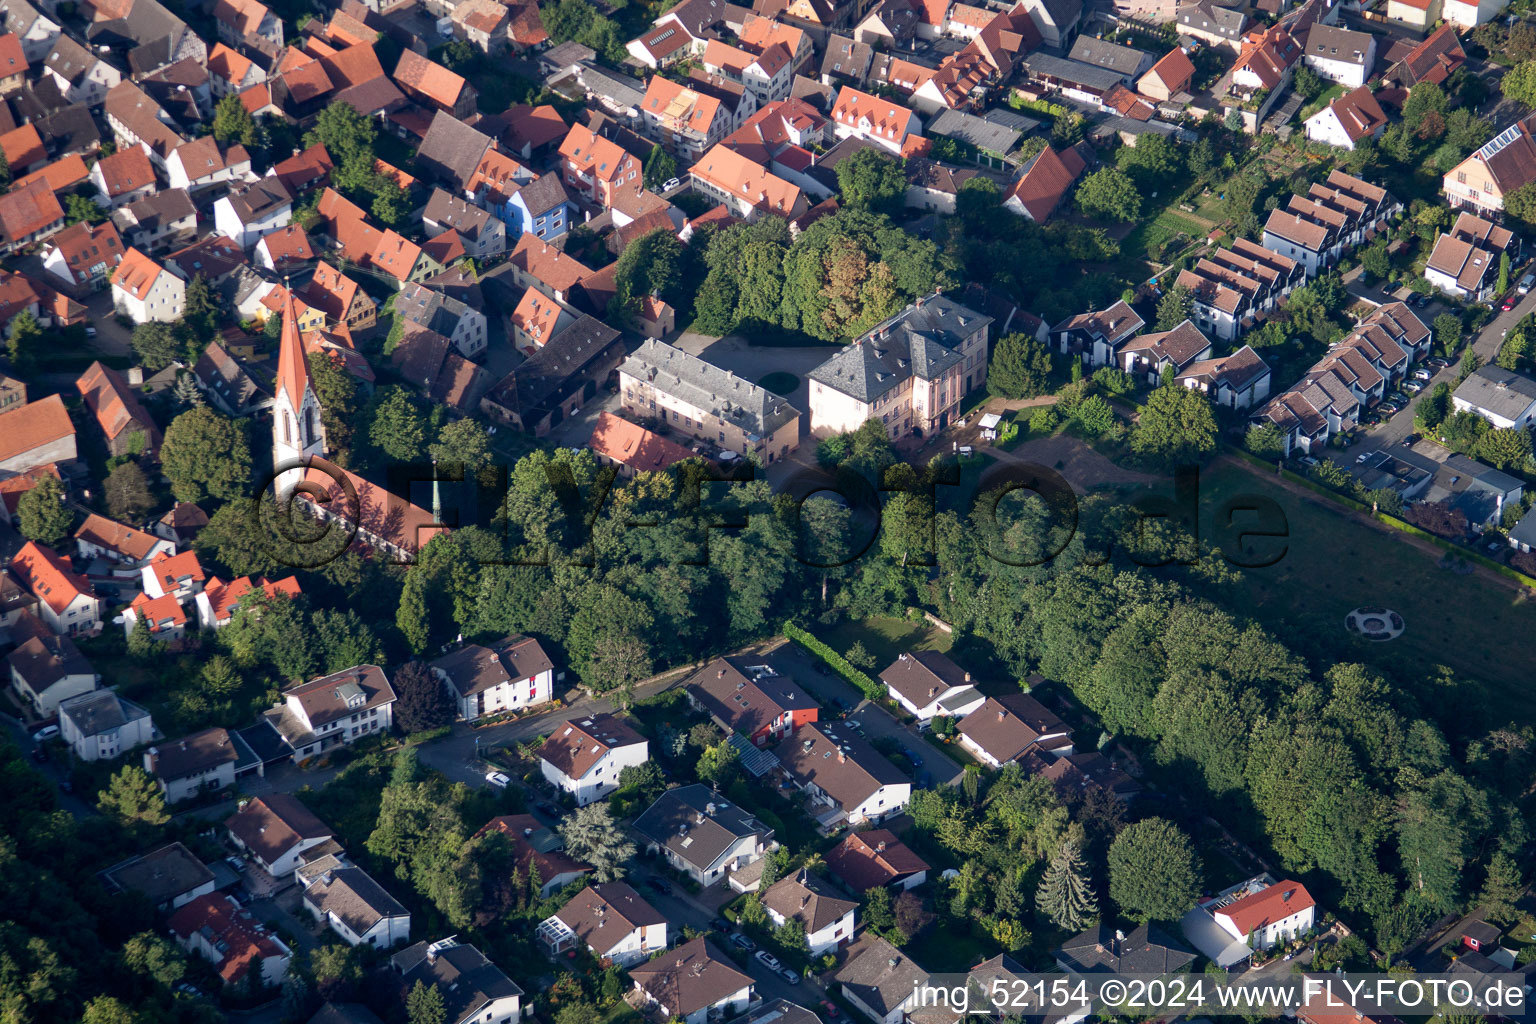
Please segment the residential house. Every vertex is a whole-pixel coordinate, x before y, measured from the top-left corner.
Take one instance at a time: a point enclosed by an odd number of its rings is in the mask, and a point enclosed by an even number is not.
[[[97,597],[89,580],[75,572],[70,562],[50,548],[29,541],[12,559],[9,569],[12,576],[39,599],[39,611],[43,620],[55,634],[62,635],[92,634],[99,630],[104,601]]]
[[[849,833],[844,840],[825,855],[828,870],[853,892],[863,892],[881,885],[905,891],[922,884],[926,879],[930,866],[887,829],[870,829]]]
[[[434,116],[417,152],[417,166],[422,168],[428,178],[452,187],[455,192],[461,192],[468,184],[487,153],[495,144],[491,137],[467,125],[449,113],[439,110]]]
[[[699,457],[698,453],[669,439],[606,411],[600,413],[587,446],[594,454],[600,464],[616,466],[621,477],[630,478],[641,472],[664,472],[680,462]]]
[[[577,209],[567,193],[558,175],[552,172],[544,174],[513,192],[504,207],[502,217],[514,231],[529,234],[542,241],[557,238],[565,233],[573,222]]]
[[[333,839],[334,831],[317,817],[296,797],[283,793],[275,793],[242,802],[237,811],[223,822],[230,839],[253,862],[275,880],[288,879],[300,865],[302,853]]]
[[[1505,129],[1443,176],[1442,190],[1452,208],[1464,209],[1486,218],[1493,219],[1503,210],[1505,197],[1515,190],[1536,180],[1536,140],[1532,134],[1536,127],[1535,113]]]
[[[43,14],[27,0],[9,0],[4,10],[0,10],[0,30],[15,36],[19,40],[25,63],[31,65],[43,63],[62,34],[62,26]]]
[[[111,217],[127,245],[147,250],[181,239],[190,241],[196,230],[196,211],[185,189],[162,189],[117,209]]]
[[[440,402],[467,416],[476,408],[490,381],[489,375],[483,368],[457,354],[449,339],[426,327],[405,320],[401,338],[390,358],[401,378],[423,388],[426,395],[434,402]]]
[[[70,462],[77,457],[75,429],[60,395],[51,395],[43,399],[0,409],[0,474],[18,474],[33,467],[51,463]]]
[[[1452,25],[1441,25],[1389,67],[1383,78],[1383,84],[1394,88],[1409,89],[1422,80],[1442,85],[1465,62],[1467,56]],[[1389,17],[1399,17],[1390,10],[1399,4],[1406,5],[1405,9],[1415,15],[1422,16],[1431,5],[1438,12],[1439,0],[1389,0]],[[1430,23],[1439,18],[1437,13]]]
[[[153,456],[158,453],[161,441],[160,431],[133,391],[117,372],[96,361],[76,380],[76,387],[101,429],[110,454],[114,456],[148,454]]]
[[[202,591],[206,578],[195,551],[189,549],[178,553],[162,552],[151,556],[141,571],[143,593],[152,598],[171,596],[179,602],[189,600]],[[164,541],[171,544],[174,552],[174,541]]]
[[[1035,22],[1044,45],[1064,52],[1069,49],[1081,26],[1085,6],[1078,0],[1026,0],[1025,6]]]
[[[149,852],[128,858],[101,872],[101,878],[111,893],[135,892],[140,894],[158,910],[164,912],[176,910],[200,896],[215,892],[215,875],[182,842],[174,842]]]
[[[570,949],[584,947],[602,962],[629,968],[668,947],[668,920],[623,881],[589,885],[538,926],[536,934],[550,954],[556,956]]]
[[[1301,883],[1289,880],[1276,882],[1268,875],[1260,875],[1223,892],[1202,906],[1231,938],[1247,943],[1255,950],[1265,950],[1278,943],[1294,940],[1309,932],[1315,923],[1316,902]]]
[[[720,657],[707,664],[685,680],[683,686],[691,704],[705,711],[728,735],[739,734],[758,747],[765,746],[818,719],[819,705],[789,677],[779,675],[771,665],[753,662],[741,657]]]
[[[292,955],[288,946],[230,896],[211,893],[193,899],[170,916],[168,928],[179,946],[188,952],[194,952],[213,964],[226,987],[246,986],[248,974],[255,972],[264,986],[279,986],[287,974]]]
[[[634,821],[633,829],[650,851],[662,853],[668,863],[703,886],[711,885],[733,871],[755,862],[776,846],[773,830],[760,822],[745,809],[733,804],[704,784],[691,784],[668,790]]]
[[[618,368],[622,411],[634,419],[662,419],[670,422],[674,430],[710,443],[743,458],[752,453],[770,465],[799,445],[799,413],[782,398],[686,352],[653,339],[645,342]]]
[[[261,85],[266,79],[265,73],[256,63],[220,41],[211,49],[206,69],[208,74],[211,94],[216,99],[222,99],[225,95],[238,94],[249,88]]]
[[[96,202],[107,209],[112,210],[146,197],[156,190],[156,180],[153,166],[144,150],[138,147],[128,147],[98,160],[90,171],[90,180],[97,190]]]
[[[200,531],[208,522],[208,517],[199,506],[193,503],[176,501],[170,510],[158,520],[154,527],[155,533],[180,545],[189,545]]]
[[[184,188],[193,193],[220,184],[248,181],[252,179],[250,155],[242,145],[236,144],[221,148],[212,136],[205,136],[175,147],[164,162],[170,188]]]
[[[743,46],[734,46],[718,40],[708,40],[700,61],[710,75],[719,75],[742,86],[753,95],[758,106],[788,98],[794,76],[791,53],[782,42],[773,42],[764,47],[753,46],[743,40]],[[781,23],[766,22],[789,32],[800,32]]]
[[[442,1024],[510,1024],[521,1019],[523,990],[476,948],[449,938],[430,943],[420,942],[390,957],[390,965],[400,978],[401,998],[418,983],[436,988],[443,994],[446,1013]]]
[[[0,253],[14,253],[50,236],[64,227],[64,212],[49,183],[41,178],[35,178],[29,183],[17,187],[0,197]]]
[[[1304,122],[1305,135],[1310,140],[1352,151],[1362,140],[1379,138],[1387,125],[1387,118],[1380,105],[1368,86],[1362,85],[1334,99]]]
[[[980,706],[985,697],[976,689],[969,672],[962,669],[940,651],[917,651],[903,653],[880,673],[880,682],[884,684],[890,697],[919,720],[919,725],[930,724],[936,716],[962,718]]]
[[[477,832],[476,839],[494,832],[504,835],[512,847],[514,862],[525,877],[531,877],[535,869],[542,882],[540,892],[541,898],[546,898],[593,869],[563,853],[563,842],[559,834],[528,813],[495,817]]]
[[[1437,23],[1442,22],[1441,0],[1388,0],[1385,12],[1387,18],[1421,30],[1426,30]],[[1442,28],[1452,28],[1448,24]]]
[[[753,1000],[754,979],[740,971],[705,938],[701,937],[648,962],[632,966],[629,973],[646,1004],[663,1017],[680,1020],[687,1024],[704,1024],[708,1020],[731,1016],[744,1012]]]
[[[123,81],[123,73],[111,63],[80,44],[68,35],[61,35],[55,41],[51,50],[44,61],[44,74],[52,80],[65,100],[70,103],[82,103],[94,108],[101,105],[109,93]]]
[[[839,139],[852,137],[875,143],[894,154],[905,156],[908,148],[905,140],[912,135],[921,135],[922,121],[914,111],[892,100],[884,99],[849,86],[843,86],[838,93],[831,110],[834,132]]]
[[[1424,277],[1436,288],[1455,298],[1472,301],[1486,301],[1494,296],[1498,280],[1498,269],[1503,254],[1518,255],[1518,242],[1511,231],[1470,213],[1461,212],[1449,233],[1440,235],[1425,268]]]
[[[317,143],[291,157],[272,166],[267,173],[278,178],[291,195],[297,197],[305,194],[328,183],[334,165],[323,143]]]
[[[79,295],[100,291],[108,285],[113,271],[122,258],[124,247],[116,227],[109,220],[95,226],[82,221],[55,234],[43,255],[43,269],[58,280],[57,286],[72,294]]]
[[[101,678],[68,636],[48,634],[30,614],[13,632],[16,639],[27,636],[6,658],[10,686],[16,696],[41,719],[55,714],[64,701],[96,691]]]
[[[869,41],[857,40],[851,36],[834,34],[828,38],[820,68],[820,79],[825,85],[840,86],[845,84],[861,87],[866,83],[874,57],[873,45]]]
[[[635,60],[654,71],[674,64],[694,53],[696,40],[686,29],[676,22],[670,20],[653,26],[626,44],[626,49]]]
[[[572,126],[559,149],[561,178],[568,189],[605,208],[613,205],[616,190],[624,186],[635,187],[641,171],[640,161],[612,141],[595,135],[588,127],[579,124]]]
[[[79,556],[84,559],[104,559],[137,567],[145,565],[154,557],[175,553],[175,543],[91,512],[74,534]]]
[[[1069,974],[1163,975],[1176,973],[1185,969],[1196,959],[1196,955],[1184,948],[1157,925],[1143,924],[1128,934],[1119,931],[1106,923],[1099,923],[1064,943],[1053,952],[1057,966]]]
[[[557,302],[568,303],[577,285],[592,273],[580,262],[531,234],[525,234],[520,237],[509,258],[512,279],[519,287],[534,288]]]
[[[61,737],[82,761],[91,761],[113,759],[154,739],[155,728],[149,712],[108,689],[98,689],[64,699],[58,705],[59,722]]]
[[[294,763],[300,763],[338,745],[349,745],[369,736],[390,731],[396,695],[382,669],[374,665],[360,665],[326,675],[282,691],[282,703],[263,714],[292,750]]]
[[[762,905],[774,927],[782,927],[791,919],[798,921],[804,928],[811,957],[820,957],[845,947],[852,942],[856,924],[857,903],[838,894],[823,881],[802,868],[798,873],[780,879],[761,894]]]
[[[271,57],[281,52],[284,46],[284,33],[281,19],[265,5],[256,0],[215,0],[210,10],[219,39],[230,46],[247,46]]]
[[[326,855],[322,870],[305,872],[309,877],[301,898],[302,905],[316,924],[324,924],[350,946],[365,945],[386,950],[406,941],[410,932],[410,913],[367,873],[333,855]]]
[[[142,620],[152,641],[175,641],[183,638],[189,620],[181,604],[173,597],[151,598],[139,592],[122,614],[122,624],[126,635],[132,637]]]
[[[883,421],[892,440],[937,433],[958,417],[962,400],[985,383],[987,346],[992,319],[938,293],[920,298],[808,373],[812,435],[819,437],[854,430],[873,418]]]
[[[1212,46],[1224,47],[1236,52],[1247,32],[1249,21],[1247,14],[1240,9],[1224,7],[1212,0],[1198,0],[1194,3],[1182,4],[1178,7],[1176,21],[1179,34]]]
[[[841,995],[874,1024],[902,1024],[907,1018],[907,1011],[917,1006],[919,987],[929,982],[929,974],[885,939],[867,932],[833,976]]]
[[[469,118],[477,111],[477,90],[461,76],[409,49],[404,49],[393,75],[395,81],[409,98],[429,108],[435,108],[461,120]]]
[[[278,175],[270,175],[229,192],[214,204],[215,225],[219,233],[235,242],[242,249],[250,249],[259,239],[288,225],[292,219],[293,197]]]
[[[508,319],[512,329],[514,347],[519,351],[528,354],[547,343],[556,333],[575,322],[576,316],[566,307],[533,288],[529,287]]]
[[[1508,5],[1508,0],[1443,0],[1441,12],[1442,16],[1447,23],[1465,28],[1471,28],[1491,22],[1501,14]]]
[[[1169,52],[1136,81],[1136,92],[1152,100],[1164,102],[1170,101],[1177,95],[1188,91],[1192,86],[1195,68],[1184,49],[1179,47]]]
[[[1228,116],[1237,114],[1246,132],[1255,133],[1273,106],[1289,85],[1295,68],[1302,61],[1303,49],[1300,42],[1290,33],[1290,21],[1282,21],[1264,30],[1252,32],[1243,39],[1239,57],[1223,80],[1227,83],[1228,92],[1221,100]]]
[[[918,5],[906,0],[881,0],[871,7],[856,24],[853,31],[853,37],[856,42],[871,46],[881,45],[886,51],[895,51],[909,46],[916,34],[919,18]]]
[[[1452,400],[1455,411],[1475,413],[1487,420],[1496,429],[1527,427],[1536,421],[1536,380],[1512,370],[1506,370],[1496,365],[1479,367],[1453,391]]]
[[[1190,320],[1186,319],[1171,330],[1140,335],[1124,344],[1118,354],[1118,367],[1128,374],[1141,376],[1147,383],[1156,384],[1168,369],[1176,376],[1196,361],[1209,357],[1212,349],[1211,343]]]
[[[644,130],[658,139],[664,147],[684,161],[696,161],[738,126],[731,110],[717,97],[693,87],[695,79],[685,85],[655,74],[650,80],[639,106]]]
[[[225,789],[235,784],[236,776],[254,769],[259,775],[262,763],[239,736],[222,728],[213,728],[175,740],[159,742],[144,753],[144,769],[157,780],[167,804],[174,804],[202,793]]]
[[[988,699],[960,721],[957,727],[960,745],[984,764],[995,769],[1018,760],[1031,751],[1057,756],[1073,753],[1070,732],[1063,721],[1029,694],[1015,693]]]
[[[553,698],[554,667],[551,660],[537,639],[513,634],[486,646],[473,643],[466,644],[428,663],[434,674],[444,684],[455,701],[457,713],[463,720],[472,721],[483,716],[515,712],[546,703]]]
[[[1376,57],[1376,37],[1368,33],[1316,22],[1308,29],[1304,50],[1303,63],[1322,78],[1355,89],[1364,86],[1374,68]]]
[[[1249,346],[1245,345],[1229,355],[1210,359],[1199,360],[1184,367],[1176,376],[1175,383],[1204,393],[1215,404],[1238,410],[1252,408],[1267,399],[1271,390],[1271,371],[1269,365]]]
[[[172,323],[181,319],[187,284],[137,247],[131,247],[124,253],[111,278],[114,308],[137,323],[158,322]]]
[[[821,824],[877,822],[901,811],[910,801],[912,782],[860,735],[841,723],[810,723],[781,743],[775,751],[788,778],[810,797],[813,804],[826,808],[816,816]]]
[[[689,178],[695,190],[724,204],[730,213],[745,220],[754,221],[767,212],[792,221],[806,213],[807,205],[800,188],[733,149],[728,143],[715,146],[689,169]]]
[[[465,358],[473,358],[485,351],[488,341],[488,326],[485,314],[463,301],[419,283],[411,283],[404,286],[394,302],[395,311],[400,317],[448,337],[458,352]]]
[[[47,164],[48,156],[37,127],[29,123],[0,133],[0,150],[17,179],[21,179]]]
[[[557,727],[538,752],[543,776],[558,791],[571,795],[579,806],[584,806],[617,790],[622,769],[645,763],[649,758],[648,741],[627,723],[611,714],[603,713],[566,721]]]
[[[171,155],[187,142],[175,128],[173,119],[139,86],[129,81],[121,81],[107,90],[103,101],[106,118],[120,148],[135,146],[142,148],[155,166],[169,176]],[[222,169],[223,161],[212,136],[205,136],[206,141],[187,154],[189,164],[194,163],[193,157],[203,157],[203,162],[196,166],[180,165],[180,174],[189,181]],[[207,165],[209,145],[213,147],[216,168]],[[91,100],[81,100],[92,105]]]
[[[298,225],[290,224],[262,236],[256,243],[254,249],[254,262],[258,266],[275,273],[286,271],[291,267],[310,263],[316,260],[316,253],[305,231]]]
[[[422,214],[424,225],[434,236],[450,229],[457,234],[467,255],[482,261],[487,257],[504,253],[507,247],[506,224],[486,211],[440,189],[435,188]]]
[[[1013,212],[1039,224],[1048,220],[1086,169],[1086,163],[1077,147],[1068,147],[1059,153],[1048,145],[1023,165],[1021,176],[1008,188],[1002,205]]]
[[[589,382],[595,389],[623,361],[626,352],[621,333],[585,314],[569,327],[561,331],[480,398],[480,409],[498,423],[543,436],[562,418],[573,415],[586,401]]]

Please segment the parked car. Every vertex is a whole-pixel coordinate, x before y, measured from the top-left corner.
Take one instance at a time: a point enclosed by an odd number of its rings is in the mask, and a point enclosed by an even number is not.
[[[1536,271],[1525,275],[1521,279],[1517,287],[1517,291],[1519,295],[1524,295],[1529,294],[1533,287],[1536,287]]]
[[[914,767],[921,767],[924,763],[923,758],[917,753],[915,749],[909,749],[907,752],[909,758]]]
[[[33,741],[39,744],[59,736],[60,732],[59,726],[55,724],[46,726],[33,734]]]
[[[752,952],[756,947],[755,942],[750,938],[744,934],[738,932],[731,935],[730,939],[731,943],[740,949],[745,952]]]
[[[821,1004],[822,1008],[825,1012],[825,1016],[829,1019],[838,1019],[841,1015],[839,1010],[836,1005],[829,1000],[823,1000]]]
[[[801,975],[792,969],[784,968],[779,972],[786,982],[792,985],[798,985],[801,980]]]
[[[781,968],[781,963],[772,955],[765,950],[759,950],[754,954],[754,958],[772,971],[779,971]]]
[[[1424,381],[1432,380],[1433,374],[1430,370],[1421,368],[1414,371],[1412,377],[1417,380]]]
[[[717,917],[710,922],[712,928],[723,933],[728,933],[732,927],[731,922],[722,917]]]
[[[676,188],[681,184],[679,179],[675,177],[669,179],[663,184],[662,189],[663,193],[669,192]]]
[[[490,785],[497,788],[504,789],[510,785],[510,778],[502,772],[493,770],[485,774],[485,781]]]
[[[1411,394],[1417,394],[1422,391],[1425,385],[1420,381],[1411,381],[1404,384],[1404,389]]]
[[[45,748],[41,746],[35,746],[32,751],[32,756],[34,760],[40,763],[47,762],[49,759],[48,754]]]
[[[97,337],[98,332],[96,327],[87,325],[85,328],[85,336],[88,338],[93,338]]]
[[[1519,300],[1520,296],[1515,292],[1511,292],[1505,297],[1500,306],[1501,311],[1507,311],[1512,310]]]
[[[1428,305],[1431,300],[1431,296],[1426,293],[1421,293],[1415,295],[1409,299],[1409,303],[1416,308],[1422,308]]]
[[[1308,456],[1303,456],[1298,461],[1305,466],[1313,469],[1319,465],[1319,461],[1316,457]]]
[[[671,884],[664,879],[654,877],[646,879],[646,885],[655,892],[665,895],[671,895],[673,891]]]
[[[1374,452],[1364,452],[1357,456],[1356,460],[1357,464],[1367,461]]]
[[[236,886],[230,890],[230,895],[238,903],[243,906],[249,905],[253,898],[251,892],[242,886]]]

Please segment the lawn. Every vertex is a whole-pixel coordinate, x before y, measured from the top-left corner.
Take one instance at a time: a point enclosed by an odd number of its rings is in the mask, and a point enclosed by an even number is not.
[[[862,643],[866,650],[875,657],[877,671],[893,661],[902,653],[914,650],[948,651],[952,636],[926,622],[884,617],[854,622],[846,622],[830,630],[819,630],[816,635],[838,653],[844,653],[856,642]]]
[[[1185,234],[1191,243],[1203,238],[1206,233],[1206,226],[1171,206],[1152,219],[1144,222],[1124,238],[1121,244],[1122,257],[1159,265],[1165,262],[1159,255],[1163,246],[1168,240],[1181,233]]]
[[[1299,113],[1298,120],[1304,121],[1344,94],[1345,90],[1343,84],[1335,84],[1327,89],[1317,97],[1305,105]]]
[[[1374,529],[1342,510],[1308,501],[1244,469],[1224,463],[1202,473],[1200,494],[1203,529],[1209,530],[1216,509],[1229,497],[1246,494],[1273,498],[1287,517],[1289,534],[1284,556],[1269,568],[1241,569],[1240,593],[1224,604],[1248,610],[1299,653],[1332,661],[1359,661],[1376,666],[1400,684],[1432,676],[1438,665],[1449,667],[1466,684],[1480,684],[1492,718],[1513,717],[1523,722],[1536,722],[1536,711],[1529,699],[1529,665],[1511,654],[1511,639],[1536,632],[1536,606],[1482,575],[1441,567],[1437,558],[1401,537]],[[1347,612],[1362,605],[1382,605],[1400,613],[1407,622],[1407,633],[1395,641],[1375,643],[1348,635],[1343,624]],[[1445,694],[1435,694],[1426,703],[1432,712]],[[1457,701],[1468,699],[1458,690]]]

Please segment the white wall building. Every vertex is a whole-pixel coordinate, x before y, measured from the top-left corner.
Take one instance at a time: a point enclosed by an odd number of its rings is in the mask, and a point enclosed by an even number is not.
[[[626,723],[611,714],[605,713],[568,721],[558,726],[539,752],[542,773],[545,779],[560,792],[571,795],[579,806],[584,806],[613,792],[619,785],[619,776],[624,768],[644,764],[649,758],[647,740]]]

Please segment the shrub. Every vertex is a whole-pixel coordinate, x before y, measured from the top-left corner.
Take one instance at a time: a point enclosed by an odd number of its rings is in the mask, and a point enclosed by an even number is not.
[[[869,699],[877,701],[887,696],[884,689],[865,673],[852,665],[842,656],[808,632],[791,623],[786,623],[783,632],[789,638],[812,654],[820,658],[848,682],[860,690]]]

